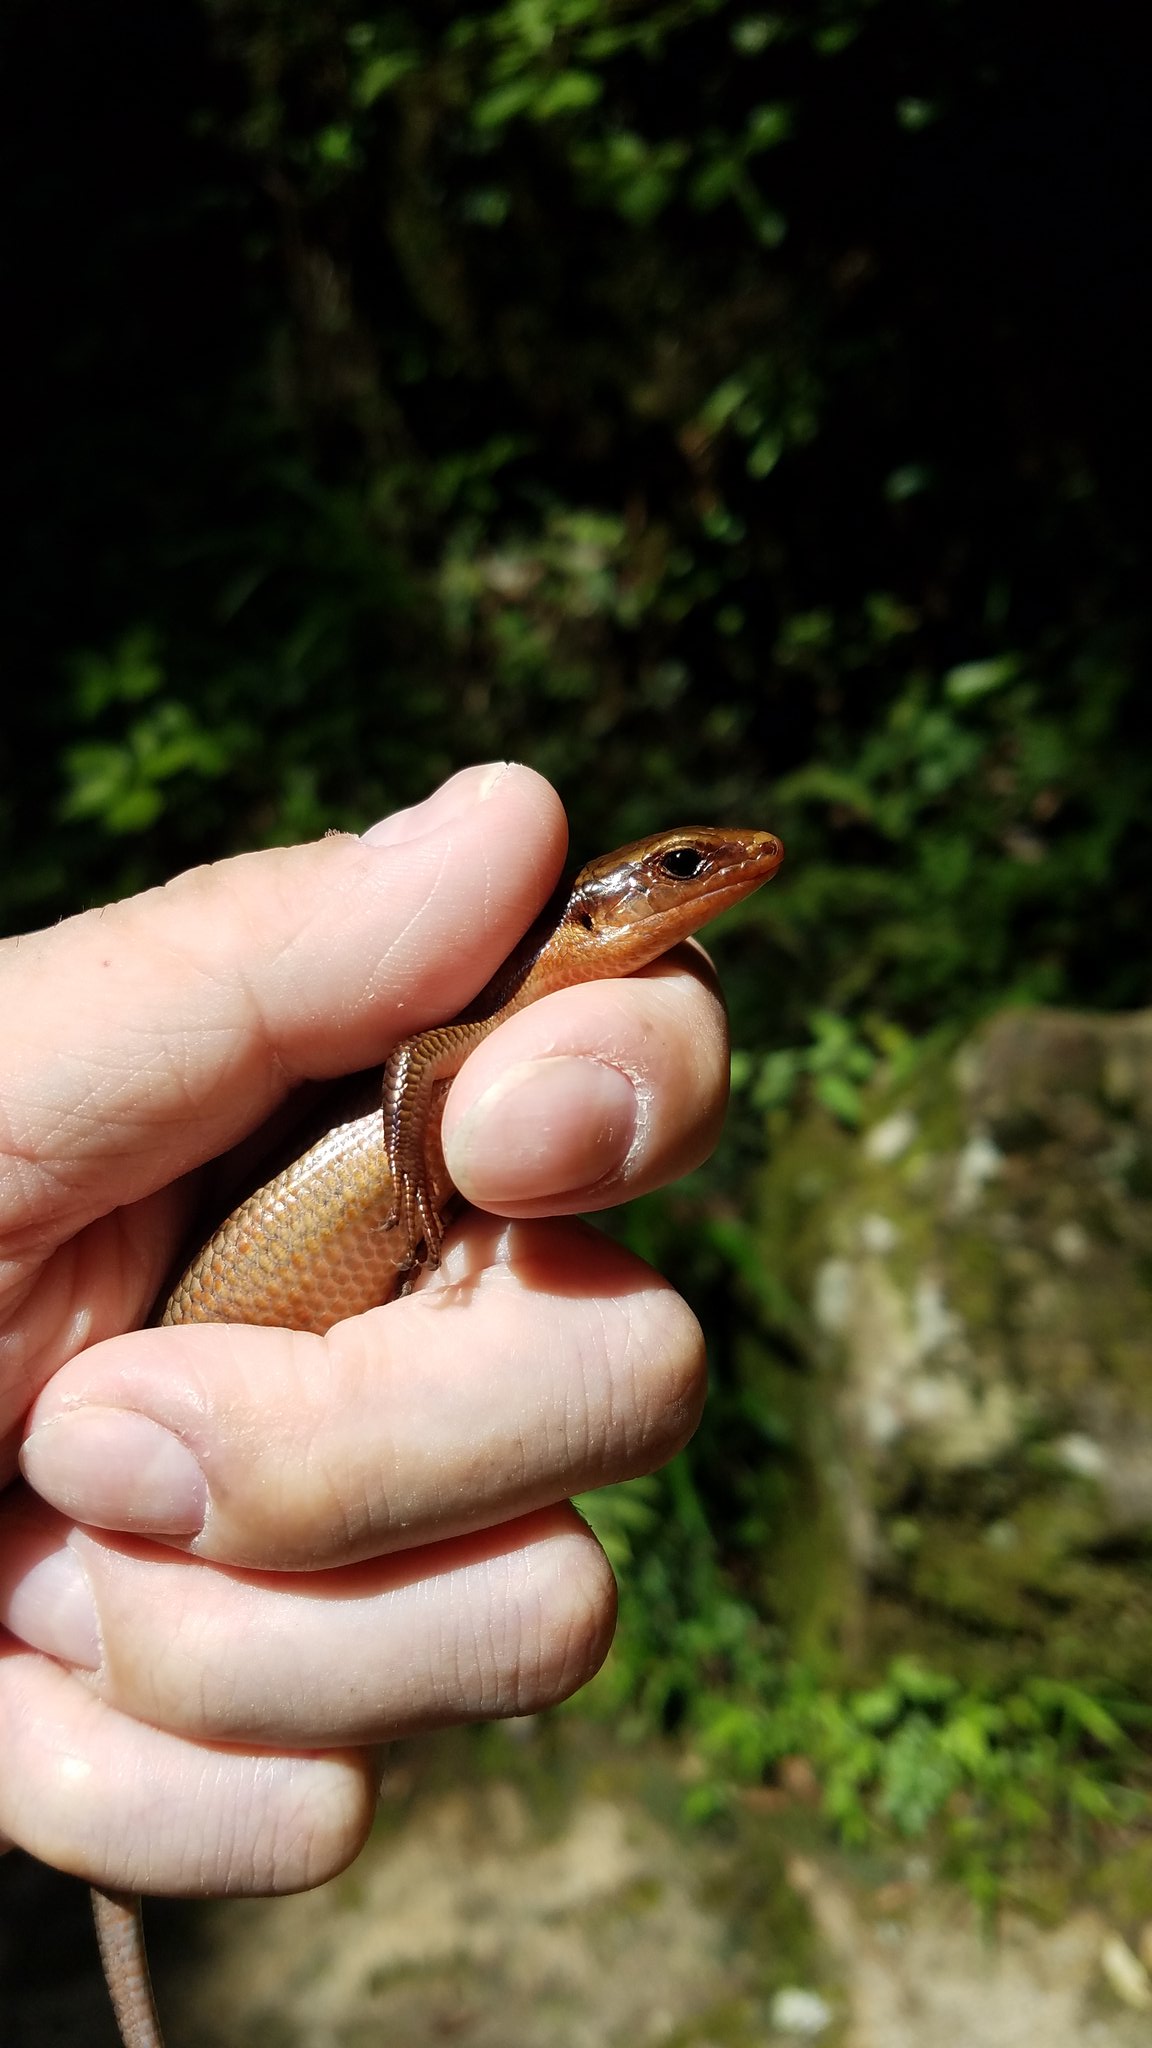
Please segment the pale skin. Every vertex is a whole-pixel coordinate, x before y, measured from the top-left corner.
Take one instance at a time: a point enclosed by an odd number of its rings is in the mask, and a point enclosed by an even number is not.
[[[223,863],[125,903],[0,947],[0,1515],[0,1838],[98,1884],[162,1892],[257,1893],[298,1890],[339,1871],[356,1855],[372,1818],[381,1743],[421,1728],[531,1712],[571,1694],[600,1665],[614,1628],[615,1592],[606,1561],[567,1496],[659,1466],[692,1434],[704,1394],[704,1352],[695,1319],[666,1282],[573,1218],[669,1181],[708,1154],[723,1116],[728,1055],[722,1008],[699,948],[685,947],[636,977],[560,990],[512,1017],[473,1053],[453,1085],[443,1121],[447,1164],[473,1209],[451,1231],[442,1266],[410,1295],[317,1336],[220,1326],[140,1330],[197,1199],[198,1169],[250,1136],[299,1084],[375,1065],[398,1037],[453,1015],[492,973],[550,891],[565,856],[565,824],[557,795],[528,768],[464,770],[423,805],[367,833]]]

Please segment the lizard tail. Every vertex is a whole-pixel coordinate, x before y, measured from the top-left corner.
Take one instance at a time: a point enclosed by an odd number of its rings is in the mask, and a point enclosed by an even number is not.
[[[163,2041],[153,1996],[142,1929],[140,1898],[130,1893],[93,1887],[91,1897],[98,1941],[104,1973],[124,2048],[163,2048]]]

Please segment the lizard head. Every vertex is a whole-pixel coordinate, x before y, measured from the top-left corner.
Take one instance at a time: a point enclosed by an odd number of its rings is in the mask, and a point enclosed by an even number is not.
[[[779,838],[766,831],[728,827],[690,827],[660,832],[590,863],[576,876],[562,923],[586,933],[604,959],[604,973],[632,970],[649,962],[772,878],[785,852]]]

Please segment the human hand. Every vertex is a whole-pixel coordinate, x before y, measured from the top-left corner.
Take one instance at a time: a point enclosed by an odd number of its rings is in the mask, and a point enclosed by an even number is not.
[[[704,1389],[701,1337],[690,1312],[654,1273],[582,1224],[543,1219],[609,1204],[679,1174],[708,1151],[722,1115],[727,1065],[722,1008],[698,956],[680,952],[637,977],[559,991],[511,1018],[474,1052],[452,1088],[443,1122],[447,1164],[462,1193],[517,1222],[470,1210],[453,1230],[442,1267],[409,1296],[316,1336],[225,1326],[139,1329],[193,1209],[195,1169],[247,1137],[298,1083],[372,1066],[398,1037],[454,1014],[495,968],[548,894],[563,859],[564,817],[548,784],[516,767],[463,772],[422,805],[354,838],[242,857],[0,949],[0,1485],[0,1748],[0,1831],[41,1858],[102,1884],[171,1892],[288,1891],[316,1883],[352,1860],[372,1819],[375,1743],[443,1723],[526,1713],[566,1696],[597,1669],[612,1633],[615,1594],[605,1559],[566,1496],[661,1464],[692,1433]]]

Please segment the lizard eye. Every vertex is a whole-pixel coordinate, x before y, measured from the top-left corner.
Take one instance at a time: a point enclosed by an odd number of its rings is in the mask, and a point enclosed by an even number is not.
[[[699,875],[705,866],[705,859],[700,850],[694,847],[688,846],[671,849],[660,856],[659,866],[666,875],[674,879],[692,879]]]

